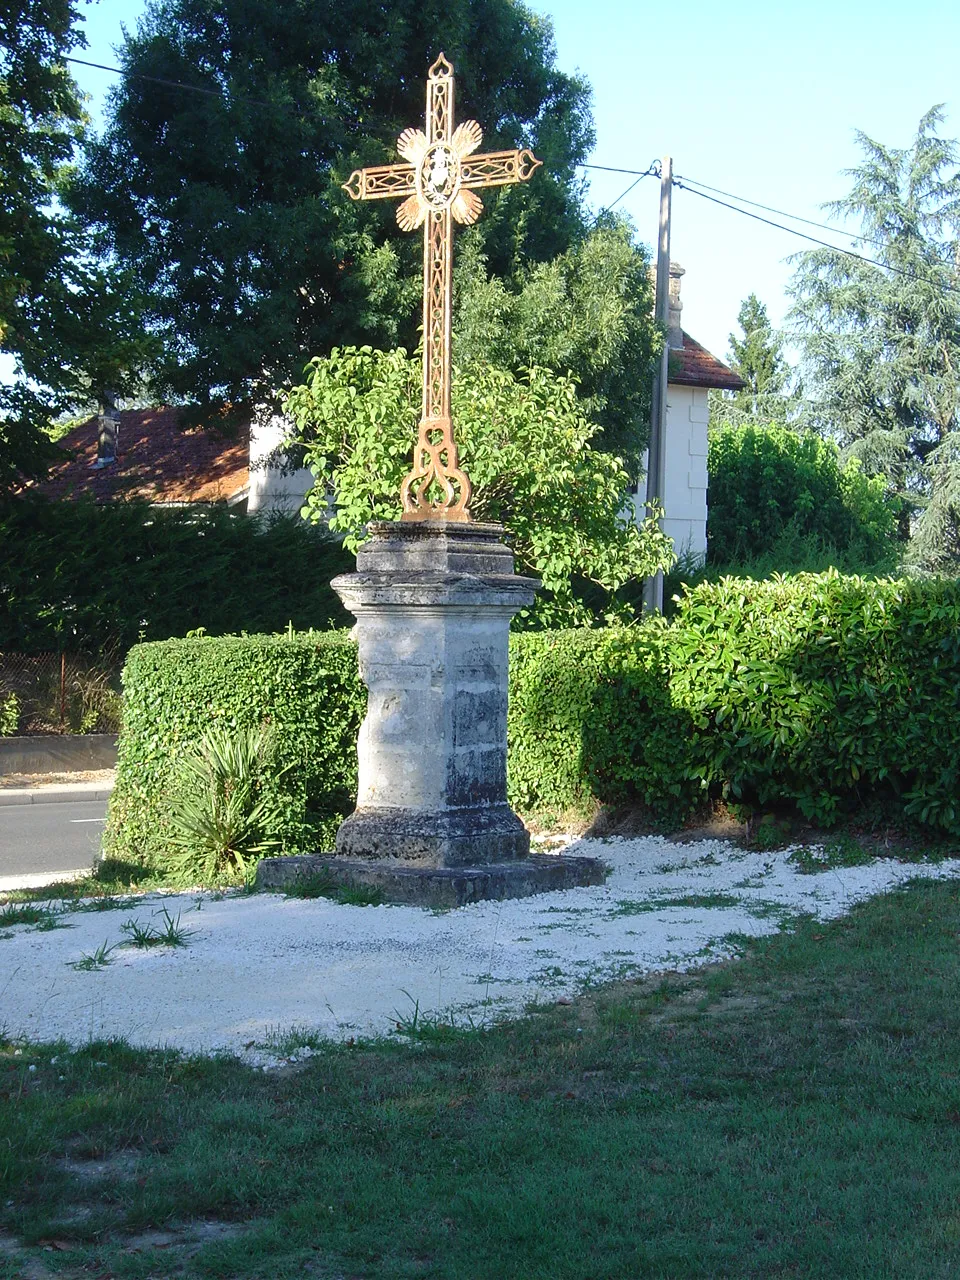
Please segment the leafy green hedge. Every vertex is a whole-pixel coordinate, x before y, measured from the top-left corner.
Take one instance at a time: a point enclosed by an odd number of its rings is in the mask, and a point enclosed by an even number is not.
[[[913,819],[960,835],[960,583],[953,580],[872,580],[829,572],[754,583],[728,579],[698,587],[686,597],[665,636],[672,702],[691,717],[694,735],[692,767],[713,790],[762,804],[791,801],[810,819],[830,823],[843,809],[888,800]]]
[[[331,577],[349,570],[354,560],[328,535],[293,518],[259,519],[221,509],[160,509],[136,500],[97,505],[90,501],[57,502],[28,497],[0,504],[0,650],[29,653],[66,650],[118,657],[139,640],[163,640],[202,627],[211,635],[279,631],[291,623],[297,629],[347,625],[350,620],[329,584]]]
[[[729,579],[695,588],[681,600],[676,617],[632,628],[519,634],[511,638],[509,784],[511,802],[524,814],[584,812],[596,803],[645,805],[656,816],[675,821],[709,794],[759,806],[791,804],[813,820],[829,824],[847,810],[880,805],[952,835],[960,835],[960,584],[950,581],[870,580],[830,573],[758,582]],[[181,748],[214,722],[274,726],[278,766],[293,765],[280,779],[268,781],[284,812],[283,839],[288,852],[329,848],[340,817],[351,809],[355,785],[355,741],[365,702],[352,642],[342,632],[313,635],[185,640],[136,646],[128,658],[117,785],[110,809],[106,848],[115,857],[162,864],[165,844],[164,809]]]
[[[170,850],[166,814],[184,747],[198,740],[214,724],[272,728],[275,770],[264,778],[264,796],[281,817],[279,832],[286,852],[314,852],[329,846],[340,820],[352,809],[356,786],[356,738],[367,700],[357,672],[356,647],[344,631],[273,636],[202,638],[141,644],[131,649],[123,674],[123,720],[118,749],[117,779],[110,806],[103,848],[107,857],[151,867],[164,867]]]
[[[609,804],[644,804],[663,817],[680,817],[694,805],[700,788],[689,774],[691,729],[688,718],[671,706],[669,674],[665,665],[662,625],[645,625],[637,628],[524,633],[511,636],[509,724],[509,787],[511,803],[522,812],[550,815],[588,812],[598,801]]]
[[[582,807],[585,801],[646,804],[654,813],[672,819],[708,794],[759,806],[792,804],[811,820],[829,824],[846,811],[881,804],[932,827],[960,836],[960,584],[954,581],[871,580],[829,572],[758,582],[730,579],[700,585],[681,598],[675,617],[628,631],[515,637],[513,660],[511,771],[515,800],[528,810]]]
[[[818,547],[838,555],[853,565],[873,565],[894,551],[899,506],[885,497],[884,480],[865,476],[856,460],[841,464],[838,447],[817,435],[774,425],[722,425],[710,431],[708,458],[709,506],[707,529],[708,563],[726,567],[753,562],[768,554],[801,546],[809,552]],[[783,562],[777,567],[789,569],[806,566]]]

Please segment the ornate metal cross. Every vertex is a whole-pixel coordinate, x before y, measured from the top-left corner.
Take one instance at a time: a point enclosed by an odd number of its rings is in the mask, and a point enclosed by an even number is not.
[[[402,520],[442,519],[469,522],[470,481],[459,467],[450,414],[452,291],[451,287],[452,221],[472,225],[484,207],[475,190],[527,181],[541,164],[528,149],[476,154],[483,134],[476,121],[465,121],[454,128],[454,69],[442,53],[427,73],[426,130],[408,128],[401,133],[396,147],[406,162],[356,170],[342,187],[356,200],[405,197],[397,212],[398,225],[407,232],[424,225],[423,378],[422,412],[413,468],[401,484]],[[443,497],[430,498],[433,485],[438,485]]]

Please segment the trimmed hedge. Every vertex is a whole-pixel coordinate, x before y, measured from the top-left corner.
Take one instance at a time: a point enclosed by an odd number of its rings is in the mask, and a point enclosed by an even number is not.
[[[689,719],[672,706],[661,623],[649,623],[637,628],[524,633],[511,636],[509,724],[509,790],[511,803],[521,812],[541,815],[588,814],[599,802],[616,805],[643,804],[663,818],[680,818],[694,806],[700,790],[690,771],[692,733]]]
[[[277,774],[264,777],[264,793],[281,811],[280,835],[286,852],[314,852],[329,846],[340,821],[352,810],[356,791],[356,737],[367,699],[358,675],[356,647],[345,631],[271,636],[202,638],[140,644],[130,651],[123,674],[123,718],[118,747],[117,782],[111,799],[104,841],[104,856],[149,867],[163,867],[168,847],[165,811],[184,745],[198,740],[210,725],[272,726]]]
[[[762,805],[792,802],[811,820],[830,824],[844,810],[884,801],[921,822],[960,836],[960,583],[953,580],[873,580],[830,572],[754,583],[728,579],[699,586],[683,599],[666,637],[673,703],[691,716],[694,729],[693,769],[713,791]]]
[[[627,631],[517,637],[511,723],[511,767],[517,801],[528,810],[582,807],[585,801],[645,804],[655,815],[672,819],[709,794],[754,806],[793,805],[812,821],[830,825],[847,811],[878,805],[950,834],[960,835],[960,588],[956,581],[872,580],[830,572],[756,582],[729,578],[696,587],[681,598],[675,617]]]
[[[511,802],[524,814],[586,812],[598,803],[644,805],[653,815],[675,822],[707,796],[721,796],[752,806],[793,805],[812,820],[829,825],[846,812],[877,805],[960,837],[960,584],[950,581],[870,580],[830,573],[758,582],[730,579],[698,586],[681,599],[676,617],[632,628],[518,634],[510,640],[509,791]],[[213,722],[275,726],[279,765],[293,765],[273,786],[284,811],[283,841],[287,852],[327,849],[356,792],[356,734],[366,706],[353,644],[343,632],[311,635],[183,640],[134,647],[124,673],[124,719],[105,847],[111,856],[156,865],[164,858],[164,805],[182,743],[196,739]]]

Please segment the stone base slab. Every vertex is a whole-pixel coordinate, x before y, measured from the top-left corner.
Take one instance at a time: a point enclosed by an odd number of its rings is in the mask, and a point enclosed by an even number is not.
[[[493,804],[464,810],[408,811],[377,808],[357,809],[338,829],[335,845],[337,856],[363,862],[384,859],[404,865],[438,868],[449,868],[524,860],[530,855],[530,836],[523,824],[506,803]]]
[[[258,889],[270,891],[283,890],[314,878],[323,879],[332,888],[365,889],[379,892],[385,902],[414,905],[430,908],[456,908],[476,901],[520,898],[553,891],[602,884],[607,870],[599,859],[558,855],[534,855],[524,860],[483,866],[446,868],[409,866],[381,861],[351,860],[322,854],[265,858],[257,866],[256,884]]]

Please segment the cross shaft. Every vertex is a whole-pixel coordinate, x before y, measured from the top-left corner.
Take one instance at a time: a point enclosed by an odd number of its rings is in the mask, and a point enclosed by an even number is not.
[[[401,230],[424,228],[423,284],[423,385],[421,418],[413,466],[401,485],[402,521],[435,518],[469,522],[470,480],[459,466],[450,410],[452,300],[452,222],[470,225],[481,215],[483,205],[476,190],[528,181],[541,162],[527,149],[474,154],[482,141],[482,130],[472,119],[454,127],[454,69],[442,53],[427,73],[426,131],[409,127],[400,134],[397,147],[406,162],[356,170],[342,187],[355,200],[403,198],[396,215]]]

